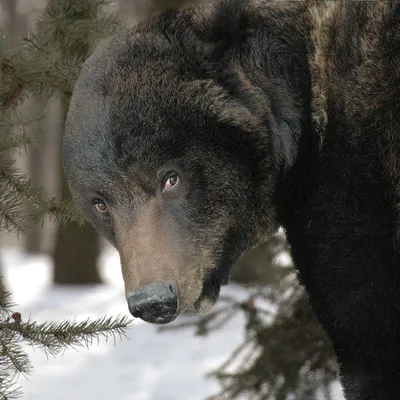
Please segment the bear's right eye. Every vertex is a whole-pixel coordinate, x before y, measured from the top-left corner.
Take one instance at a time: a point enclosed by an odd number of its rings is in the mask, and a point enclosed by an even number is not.
[[[179,176],[176,173],[172,173],[165,181],[163,191],[167,191],[169,190],[178,184],[179,180]]]
[[[106,204],[102,201],[98,199],[94,199],[96,200],[93,200],[93,204],[95,208],[96,211],[100,213],[104,213],[108,211],[108,208]]]

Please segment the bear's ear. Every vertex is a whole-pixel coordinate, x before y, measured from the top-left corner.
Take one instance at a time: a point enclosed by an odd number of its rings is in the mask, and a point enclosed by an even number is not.
[[[244,131],[258,131],[263,128],[262,120],[259,115],[246,106],[240,99],[235,97],[221,84],[212,79],[196,79],[184,83],[179,89],[183,96],[178,96],[183,102],[190,98],[193,106],[200,110],[202,114],[212,116],[217,120],[225,124],[238,127]],[[185,107],[184,102],[180,106]]]
[[[225,71],[215,78],[193,80],[182,87],[182,92],[188,91],[182,98],[192,98],[197,108],[201,109],[208,115],[214,115],[220,122],[237,127],[244,131],[269,137],[277,164],[286,169],[293,165],[298,151],[298,143],[301,133],[301,123],[300,100],[292,94],[285,81],[277,79],[271,80],[261,71],[244,69],[239,63],[231,62]]]
[[[184,83],[178,89],[180,94],[177,98],[182,102],[178,105],[183,109],[187,106],[186,102],[190,97],[192,105],[206,115],[212,116],[218,121],[229,126],[238,128],[243,132],[247,132],[261,137],[268,138],[277,164],[284,169],[291,167],[295,161],[298,150],[298,141],[301,129],[300,122],[300,115],[293,103],[293,99],[289,99],[280,92],[274,94],[271,89],[271,97],[267,96],[262,90],[252,83],[250,79],[244,75],[241,70],[236,70],[237,79],[235,83],[238,87],[236,96],[224,86],[211,79],[199,79]]]

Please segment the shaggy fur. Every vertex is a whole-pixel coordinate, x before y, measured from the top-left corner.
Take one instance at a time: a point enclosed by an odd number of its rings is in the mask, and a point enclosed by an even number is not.
[[[306,288],[315,313],[332,340],[341,368],[341,378],[348,400],[400,399],[400,101],[400,1],[317,1],[215,0],[209,4],[161,13],[100,46],[85,65],[72,97],[64,143],[64,165],[74,197],[91,222],[119,249],[127,293],[151,282],[173,282],[178,288],[180,309],[206,310],[216,301],[220,286],[227,283],[230,268],[243,251],[267,238],[281,225],[285,227],[299,275]],[[172,172],[179,175],[179,182],[171,191],[163,191],[165,181]],[[94,210],[93,199],[105,201],[109,211],[100,214]]]

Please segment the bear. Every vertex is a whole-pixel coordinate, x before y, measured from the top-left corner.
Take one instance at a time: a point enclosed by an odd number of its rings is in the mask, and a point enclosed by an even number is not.
[[[127,304],[132,315],[150,323],[167,324],[185,310],[208,311],[217,300],[221,286],[228,283],[230,269],[243,252],[272,235],[281,225],[285,230],[299,277],[307,292],[312,309],[331,340],[340,366],[340,378],[347,400],[400,399],[400,1],[323,1],[213,0],[207,3],[159,13],[98,45],[84,65],[72,93],[63,142],[63,167],[75,201],[93,225],[115,246],[120,255]]]

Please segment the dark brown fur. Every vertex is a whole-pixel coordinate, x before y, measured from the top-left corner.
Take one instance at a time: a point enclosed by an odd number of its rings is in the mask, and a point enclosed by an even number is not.
[[[100,46],[87,62],[75,89],[68,118],[64,149],[66,171],[74,196],[95,226],[116,246],[120,253],[127,293],[151,282],[171,282],[178,287],[180,311],[191,307],[205,311],[216,301],[221,284],[227,283],[230,268],[243,251],[267,238],[281,225],[285,227],[294,259],[316,315],[332,339],[341,367],[342,381],[348,399],[400,399],[400,131],[400,3],[396,1],[315,1],[217,0],[206,5],[162,13]],[[170,194],[162,192],[162,178],[170,168],[181,175],[180,186]],[[91,201],[97,196],[108,204],[109,213],[101,216],[95,213]]]

